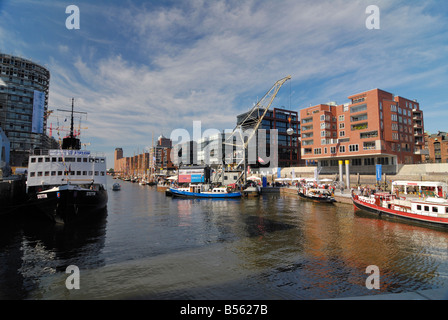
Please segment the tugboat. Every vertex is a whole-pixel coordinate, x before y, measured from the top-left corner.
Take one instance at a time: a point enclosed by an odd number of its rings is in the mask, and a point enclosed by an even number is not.
[[[86,150],[81,150],[80,140],[73,135],[73,99],[72,99],[71,122],[70,134],[64,138],[60,149],[41,150],[36,149],[30,154],[27,181],[27,192],[30,205],[35,207],[49,219],[57,223],[65,223],[85,218],[89,218],[104,211],[107,205],[108,197],[106,185],[106,155],[92,153]]]

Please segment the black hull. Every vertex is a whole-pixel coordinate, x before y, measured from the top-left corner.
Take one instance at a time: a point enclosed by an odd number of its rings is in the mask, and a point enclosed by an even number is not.
[[[103,213],[107,206],[108,195],[106,190],[93,191],[77,190],[60,190],[62,191],[47,192],[44,194],[34,194],[31,200],[31,203],[38,211],[41,214],[52,221],[58,223],[67,223],[94,218]]]
[[[329,197],[318,197],[308,196],[300,192],[298,194],[300,198],[307,200],[308,200],[321,203],[334,203],[337,201],[333,198]]]

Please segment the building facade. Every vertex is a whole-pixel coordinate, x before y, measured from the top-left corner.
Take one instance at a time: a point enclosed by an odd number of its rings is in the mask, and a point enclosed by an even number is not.
[[[150,148],[148,152],[141,153],[130,157],[123,157],[123,148],[115,148],[114,165],[114,173],[124,176],[136,176],[140,177],[144,176],[148,176],[152,174],[159,174],[163,170],[171,170],[175,168],[171,160],[171,154],[172,144],[171,140],[162,136],[157,140],[157,145]]]
[[[300,152],[300,123],[298,119],[298,112],[279,108],[273,108],[273,110],[268,110],[261,122],[259,129],[264,129],[266,134],[266,151],[268,154],[272,143],[277,145],[278,167],[296,167],[302,165],[303,163]],[[243,130],[249,129],[253,129],[260,118],[262,114],[254,116],[252,120],[247,122]],[[251,165],[252,168],[269,166],[269,163],[263,163],[259,161],[258,152],[257,148],[257,163]],[[237,115],[237,125],[240,125],[246,118],[249,112]],[[277,141],[273,141],[271,138],[271,130],[277,129]],[[258,145],[259,137],[257,134],[257,147]]]
[[[425,135],[425,142],[428,153],[425,156],[425,163],[448,163],[448,139],[447,132],[440,132],[440,131],[436,134],[429,134]]]
[[[2,171],[2,175],[1,173],[0,177],[3,176],[4,172],[3,173],[4,169],[6,171],[9,166],[10,160],[10,142],[8,138],[4,132],[3,131],[1,127],[0,128],[0,168]]]
[[[40,65],[29,60],[14,56],[0,53],[0,124],[10,141],[11,147],[10,161],[12,166],[26,166],[28,161],[29,151],[36,148],[48,148],[48,143],[51,142],[46,135],[46,116],[48,108],[48,100],[50,77],[50,73],[48,69]]]
[[[119,172],[119,167],[120,159],[124,158],[123,157],[123,149],[121,148],[116,148],[114,152],[114,172]]]
[[[424,134],[423,114],[417,101],[400,97],[379,89],[372,90],[349,96],[350,102],[345,104],[328,103],[302,109],[300,113],[301,123],[301,154],[303,159],[307,161],[316,161],[320,172],[331,174],[338,173],[341,162],[350,165],[350,173],[375,174],[376,164],[381,164],[383,173],[396,173],[398,164],[413,164],[421,162],[421,155],[424,148]]]

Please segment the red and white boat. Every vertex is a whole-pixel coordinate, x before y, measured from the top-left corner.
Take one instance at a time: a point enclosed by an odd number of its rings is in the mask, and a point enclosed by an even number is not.
[[[433,196],[423,197],[421,191],[423,182],[419,184],[420,191],[413,195],[407,197],[399,196],[395,193],[387,193],[383,192],[365,196],[353,194],[352,198],[355,208],[376,214],[380,216],[384,215],[406,219],[441,226],[448,227],[448,200],[439,196],[438,190],[446,189],[446,183],[438,183],[435,187],[428,187],[428,190],[434,188]],[[430,185],[435,184],[431,182]]]

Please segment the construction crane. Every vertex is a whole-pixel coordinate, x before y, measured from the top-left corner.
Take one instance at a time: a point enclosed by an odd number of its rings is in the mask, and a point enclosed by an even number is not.
[[[255,104],[242,121],[238,123],[230,135],[226,139],[224,143],[226,145],[230,145],[241,149],[243,157],[238,165],[244,164],[244,168],[236,183],[243,179],[243,183],[246,183],[246,150],[251,140],[256,133],[263,119],[280,89],[285,82],[291,79],[291,75],[284,78],[279,80],[278,80],[266,94]],[[243,135],[243,130],[248,129],[248,128],[253,129],[246,140]],[[240,144],[234,143],[234,137],[239,133],[239,140]],[[221,167],[221,174],[224,178],[224,164]]]

